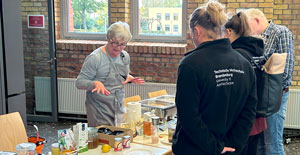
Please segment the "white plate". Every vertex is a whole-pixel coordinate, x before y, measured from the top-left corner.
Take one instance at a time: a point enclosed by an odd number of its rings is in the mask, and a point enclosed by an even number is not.
[[[154,154],[151,150],[142,148],[137,148],[133,149],[127,150],[123,152],[123,155],[154,155]]]
[[[173,144],[169,142],[168,137],[168,136],[165,137],[160,140],[161,143],[169,145],[171,145]]]

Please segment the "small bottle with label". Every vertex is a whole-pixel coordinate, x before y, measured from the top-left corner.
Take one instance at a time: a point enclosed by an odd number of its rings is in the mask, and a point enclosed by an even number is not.
[[[152,144],[157,144],[159,141],[159,117],[155,116],[153,118],[152,116],[152,121],[151,134]]]
[[[147,139],[151,137],[151,118],[149,117],[144,117],[143,126],[143,132],[144,138],[148,138]]]
[[[122,138],[118,137],[114,138],[114,151],[122,151]]]
[[[124,150],[126,148],[130,148],[130,136],[128,135],[124,136],[123,137],[122,143]]]

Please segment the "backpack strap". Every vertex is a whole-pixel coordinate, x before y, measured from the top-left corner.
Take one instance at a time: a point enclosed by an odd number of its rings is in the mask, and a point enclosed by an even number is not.
[[[258,69],[262,70],[263,68],[264,63],[265,65],[266,60],[265,56],[253,57],[246,53],[249,53],[245,50],[241,48],[236,48],[235,50],[237,51],[247,59],[251,64],[254,69],[258,68]]]

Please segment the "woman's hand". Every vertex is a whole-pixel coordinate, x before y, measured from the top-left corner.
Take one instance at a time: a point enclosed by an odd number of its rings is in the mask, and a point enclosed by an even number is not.
[[[236,150],[234,148],[228,147],[224,147],[223,151],[220,153],[223,154],[227,152],[234,152]]]
[[[144,84],[145,82],[145,80],[138,77],[134,77],[131,75],[127,75],[126,80],[123,82],[122,83],[123,85],[129,82],[135,83],[138,84]]]
[[[105,87],[102,82],[98,81],[94,81],[94,89],[90,92],[95,92],[96,91],[99,95],[100,91],[102,95],[103,94],[107,96],[111,93],[105,88]]]

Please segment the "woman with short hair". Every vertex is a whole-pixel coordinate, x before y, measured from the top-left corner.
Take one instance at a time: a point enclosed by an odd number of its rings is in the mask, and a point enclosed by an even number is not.
[[[86,90],[86,99],[85,106],[86,104],[88,122],[89,126],[94,126],[107,125],[116,126],[120,124],[123,119],[124,107],[123,105],[124,101],[124,85],[129,82],[141,84],[145,82],[142,78],[134,77],[129,74],[130,70],[130,58],[128,53],[124,49],[132,37],[128,24],[124,22],[117,22],[108,27],[107,38],[107,44],[95,50],[89,55],[86,58],[76,81],[76,88]]]

